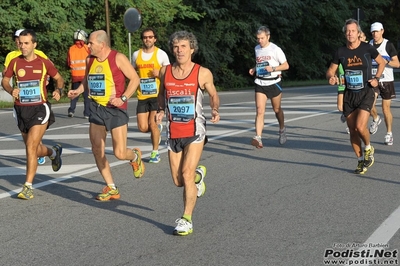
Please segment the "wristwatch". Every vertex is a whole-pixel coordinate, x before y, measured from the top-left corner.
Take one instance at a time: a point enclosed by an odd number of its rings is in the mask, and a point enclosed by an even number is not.
[[[376,77],[375,75],[375,78],[379,83],[380,77]]]
[[[123,95],[120,97],[121,99],[124,103],[128,100],[126,96],[124,95]]]
[[[272,67],[273,72],[276,71],[276,67]]]

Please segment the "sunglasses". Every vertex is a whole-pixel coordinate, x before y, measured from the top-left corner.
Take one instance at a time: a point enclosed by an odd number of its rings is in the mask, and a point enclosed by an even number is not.
[[[143,36],[142,39],[152,39],[155,37],[153,36]]]

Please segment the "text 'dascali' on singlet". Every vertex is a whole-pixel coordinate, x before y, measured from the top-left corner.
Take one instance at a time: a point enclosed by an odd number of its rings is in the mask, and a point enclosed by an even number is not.
[[[183,138],[196,136],[205,134],[205,119],[202,106],[203,102],[203,90],[200,88],[198,80],[200,65],[195,64],[190,74],[184,79],[177,79],[173,76],[171,64],[167,66],[165,75],[164,84],[166,97],[167,115],[168,119],[167,123],[169,135],[170,138]]]

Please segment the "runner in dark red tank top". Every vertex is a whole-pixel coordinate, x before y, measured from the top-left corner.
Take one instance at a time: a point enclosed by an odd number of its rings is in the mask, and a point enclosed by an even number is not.
[[[145,166],[141,161],[142,154],[139,148],[135,148],[131,149],[127,147],[127,134],[129,118],[127,111],[128,100],[135,92],[139,84],[139,78],[136,72],[125,55],[121,53],[111,49],[109,37],[106,32],[102,30],[91,32],[88,43],[90,51],[90,55],[86,60],[86,70],[84,79],[80,86],[75,90],[68,91],[68,97],[72,99],[77,97],[86,90],[91,98],[90,109],[91,113],[89,119],[90,124],[89,129],[89,135],[92,146],[92,150],[98,169],[106,184],[101,193],[97,195],[96,199],[101,201],[116,200],[120,198],[120,192],[114,181],[111,171],[110,165],[105,154],[107,132],[110,131],[113,145],[113,152],[116,158],[120,160],[129,160],[133,169],[133,173],[136,178],[141,178],[145,171]],[[125,78],[130,79],[125,89]]]
[[[158,99],[159,105],[159,112],[156,117],[157,123],[161,123],[165,112],[167,119],[167,142],[169,162],[174,183],[178,187],[183,187],[184,203],[184,209],[182,217],[176,220],[177,225],[174,230],[173,234],[184,236],[193,232],[192,215],[198,197],[202,196],[205,191],[205,184],[203,180],[206,175],[206,168],[199,164],[204,145],[207,141],[206,132],[206,119],[203,113],[203,94],[206,90],[210,98],[211,116],[211,122],[216,124],[219,120],[219,98],[213,82],[213,76],[210,70],[192,62],[192,57],[198,50],[197,38],[191,33],[183,31],[173,33],[169,39],[170,49],[177,61],[172,65],[165,66],[161,69],[160,74],[161,85]]]

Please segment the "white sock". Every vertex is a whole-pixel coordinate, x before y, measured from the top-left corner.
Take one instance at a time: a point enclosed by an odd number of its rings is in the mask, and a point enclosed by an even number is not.
[[[367,145],[365,146],[365,150],[369,150],[371,147],[370,143],[369,145]]]
[[[52,161],[56,156],[56,152],[53,148],[52,151],[52,155],[48,157],[51,159]]]
[[[116,187],[114,183],[110,184],[108,184],[106,185],[114,190],[116,189]]]
[[[32,188],[32,183],[26,182],[25,181],[24,185],[30,188]]]

